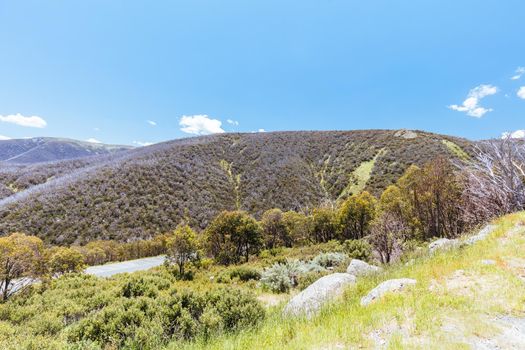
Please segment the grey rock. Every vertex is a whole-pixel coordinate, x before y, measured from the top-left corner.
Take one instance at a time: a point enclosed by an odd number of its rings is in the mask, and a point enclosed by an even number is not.
[[[477,242],[485,239],[495,230],[496,226],[494,225],[487,225],[486,227],[482,229],[479,233],[470,237],[466,240],[465,240],[464,244],[468,245],[472,245]]]
[[[382,271],[382,268],[377,266],[371,265],[361,260],[357,259],[352,259],[346,271],[348,274],[356,276],[356,277],[369,274],[377,273]]]
[[[441,238],[429,244],[428,248],[429,248],[430,252],[434,252],[437,250],[446,249],[450,249],[459,246],[460,243],[458,239],[453,239]]]
[[[414,139],[418,137],[418,134],[415,132],[411,130],[399,130],[393,135],[396,137],[400,137],[406,139]]]
[[[283,311],[284,315],[289,316],[299,316],[303,315],[309,318],[315,314],[323,305],[341,295],[346,287],[355,283],[356,278],[352,275],[344,273],[335,273],[323,277],[319,279],[304,290],[292,298],[285,307]]]
[[[361,305],[364,306],[368,305],[374,301],[382,297],[387,293],[392,292],[400,292],[408,286],[414,285],[418,282],[413,279],[404,278],[402,279],[398,279],[388,280],[380,284],[366,295],[366,296],[361,299]]]

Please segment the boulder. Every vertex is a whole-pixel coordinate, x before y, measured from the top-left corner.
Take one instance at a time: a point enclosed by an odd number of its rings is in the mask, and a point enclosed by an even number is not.
[[[494,225],[487,225],[486,227],[482,229],[479,233],[468,238],[464,243],[467,245],[472,245],[477,242],[485,239],[495,230],[496,226]]]
[[[431,253],[437,251],[435,250],[447,249],[451,249],[451,248],[459,246],[460,243],[458,239],[452,239],[442,238],[437,240],[430,243],[428,247]]]
[[[380,284],[366,295],[366,296],[361,299],[361,305],[364,306],[368,305],[374,301],[382,297],[387,293],[392,292],[400,292],[408,286],[414,285],[418,282],[416,280],[405,278],[399,279],[388,280]]]
[[[361,260],[356,259],[352,259],[346,271],[348,274],[356,276],[356,277],[369,274],[377,273],[382,271],[382,268],[381,268],[377,266],[371,265]]]
[[[341,295],[346,287],[355,283],[356,278],[352,275],[344,273],[335,273],[323,277],[319,279],[304,290],[292,298],[285,307],[283,313],[287,316],[299,316],[303,315],[307,317],[313,316],[323,305]]]

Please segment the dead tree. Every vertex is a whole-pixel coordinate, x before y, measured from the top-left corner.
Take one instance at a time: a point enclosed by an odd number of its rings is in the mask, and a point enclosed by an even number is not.
[[[476,149],[476,160],[463,168],[462,177],[464,184],[464,213],[466,221],[472,224],[476,224],[497,216],[525,209],[525,145],[523,141],[508,138],[504,140],[493,140],[480,143]]]

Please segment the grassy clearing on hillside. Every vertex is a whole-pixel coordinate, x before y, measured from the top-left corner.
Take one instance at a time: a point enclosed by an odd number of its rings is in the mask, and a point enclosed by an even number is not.
[[[458,158],[462,160],[467,162],[472,160],[472,159],[469,154],[464,151],[460,146],[455,143],[451,141],[447,140],[443,139],[445,140],[442,140],[443,144],[450,150],[450,152]]]
[[[449,251],[439,252],[432,256],[414,256],[414,260],[392,266],[380,275],[360,279],[356,285],[349,288],[340,301],[324,308],[318,316],[310,320],[300,319],[285,319],[281,317],[282,307],[274,307],[266,321],[256,329],[235,335],[221,337],[210,343],[197,342],[183,345],[173,343],[168,349],[312,349],[373,348],[379,343],[390,349],[466,349],[477,346],[481,340],[496,339],[502,330],[492,319],[502,315],[523,317],[525,312],[525,290],[522,279],[525,255],[525,226],[516,228],[516,224],[525,222],[525,213],[518,213],[496,221],[498,227],[488,239],[472,246]],[[359,300],[383,280],[404,277],[417,279],[416,286],[396,295],[391,294],[367,307],[360,307]],[[481,262],[486,259],[494,260],[496,265],[485,265]]]
[[[384,154],[384,149],[376,154],[372,160],[366,161],[362,163],[354,170],[352,174],[348,186],[340,193],[339,199],[344,198],[353,194],[358,194],[364,190],[370,178],[377,159]]]

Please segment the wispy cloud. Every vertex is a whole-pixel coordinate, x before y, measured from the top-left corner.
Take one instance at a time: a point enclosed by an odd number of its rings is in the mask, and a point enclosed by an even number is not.
[[[506,139],[510,137],[510,138],[515,139],[521,139],[525,138],[525,130],[517,130],[513,132],[504,132],[501,137],[502,139]]]
[[[152,126],[157,126],[157,123],[156,122],[151,120],[147,120],[146,122]]]
[[[195,115],[191,116],[182,116],[179,123],[181,127],[181,131],[191,134],[200,135],[205,135],[217,133],[222,133],[226,132],[222,128],[222,122],[219,120],[210,118],[206,115]]]
[[[98,143],[102,143],[102,142],[94,138],[90,138],[86,140],[86,142],[100,144]]]
[[[7,136],[1,135],[0,136],[0,140],[10,140],[11,138]]]
[[[155,144],[151,142],[134,141],[133,140],[133,144],[138,146],[141,147],[149,146]]]
[[[469,116],[477,118],[481,118],[487,113],[493,111],[493,109],[481,107],[479,104],[482,99],[488,96],[496,94],[498,92],[498,88],[494,86],[490,85],[480,85],[470,90],[466,100],[460,105],[451,105],[447,107],[451,109],[460,112],[465,112]]]
[[[518,67],[515,72],[515,75],[511,77],[511,80],[519,80],[525,73],[525,67]]]
[[[525,99],[525,86],[522,87],[521,86],[517,93],[517,96],[522,99]]]
[[[38,116],[33,116],[27,117],[17,113],[18,114],[4,116],[0,115],[0,121],[3,122],[15,124],[21,126],[27,127],[42,128],[46,127],[47,123],[44,119]]]
[[[239,125],[239,122],[235,120],[229,119],[227,119],[227,123],[232,125],[237,126]]]

